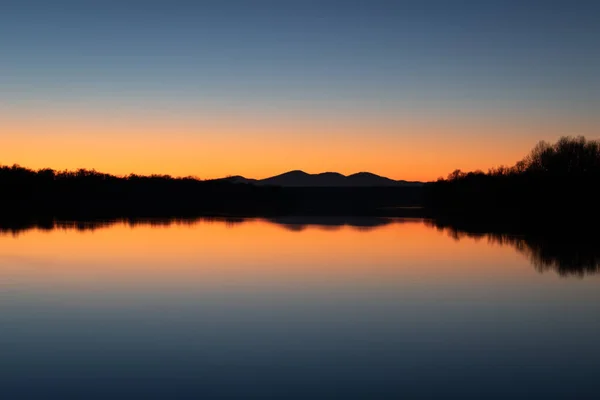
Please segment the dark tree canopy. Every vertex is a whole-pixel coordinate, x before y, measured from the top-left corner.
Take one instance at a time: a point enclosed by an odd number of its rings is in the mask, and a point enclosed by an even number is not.
[[[556,143],[552,144],[542,140],[532,149],[528,155],[511,167],[501,166],[489,169],[487,174],[477,171],[466,173],[458,169],[449,174],[446,180],[455,181],[488,175],[492,177],[530,174],[561,177],[597,177],[600,173],[600,140],[587,140],[584,136],[572,137],[567,136],[559,139]]]
[[[425,203],[437,213],[454,214],[478,214],[486,218],[510,218],[524,220],[549,221],[585,219],[599,219],[598,205],[600,201],[597,193],[600,182],[600,140],[587,140],[581,137],[563,137],[553,144],[542,141],[533,148],[528,155],[511,167],[503,166],[489,169],[487,173],[481,171],[465,172],[456,169],[445,179],[440,179],[427,187]]]

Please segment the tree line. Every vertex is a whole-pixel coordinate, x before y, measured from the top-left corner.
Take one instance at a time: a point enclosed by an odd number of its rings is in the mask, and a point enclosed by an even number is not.
[[[526,219],[551,219],[564,220],[568,218],[598,217],[598,187],[600,183],[600,140],[589,140],[581,137],[562,137],[555,143],[540,142],[521,160],[511,167],[502,166],[484,171],[464,172],[456,169],[445,178],[428,185],[424,203],[437,213],[461,215],[478,214],[493,217],[503,218],[513,216]]]
[[[161,217],[180,217],[218,215],[249,216],[296,215],[371,215],[383,213],[383,209],[402,205],[413,206],[421,202],[421,188],[405,187],[319,187],[309,188],[256,185],[248,183],[235,183],[224,180],[201,180],[191,177],[177,178],[166,175],[139,176],[134,174],[120,177],[91,170],[81,169],[74,171],[55,171],[51,169],[33,170],[14,165],[0,167],[0,219],[15,218],[37,219],[41,217],[74,218]]]
[[[317,187],[311,188],[264,186],[220,180],[201,180],[191,177],[176,178],[168,175],[141,176],[133,174],[121,177],[84,169],[73,171],[55,171],[51,169],[32,170],[18,166],[0,166],[0,218],[46,216],[75,218],[82,217],[164,217],[214,215],[259,216],[282,215],[371,215],[483,217],[536,223],[580,219],[599,219],[597,190],[600,182],[600,142],[579,137],[563,137],[553,144],[541,142],[524,158],[511,167],[502,166],[484,171],[465,172],[457,170],[449,174],[447,178],[418,187]],[[420,212],[405,207],[424,206]]]

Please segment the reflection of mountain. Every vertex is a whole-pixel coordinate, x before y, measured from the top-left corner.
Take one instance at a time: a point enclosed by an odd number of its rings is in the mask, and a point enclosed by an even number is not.
[[[347,176],[334,172],[327,172],[316,174],[309,174],[303,171],[295,170],[261,180],[254,179],[250,179],[240,176],[233,176],[222,179],[234,183],[251,183],[257,185],[267,185],[287,187],[361,187],[404,186],[422,186],[421,182],[411,182],[400,180],[394,180],[371,173],[365,172],[361,172]]]
[[[443,231],[456,240],[460,240],[464,238],[483,239],[493,244],[508,245],[528,258],[533,266],[540,272],[553,270],[561,276],[581,276],[600,272],[600,236],[576,235],[577,230],[541,231],[525,230],[521,227],[512,229],[506,224],[485,225],[479,221],[475,223],[457,219],[438,219],[426,220],[416,219],[431,227]],[[50,230],[67,230],[90,231],[108,227],[115,224],[126,224],[132,227],[140,225],[160,226],[179,225],[192,225],[199,222],[225,224],[231,227],[254,220],[234,217],[202,217],[200,218],[159,218],[145,219],[133,218],[86,221],[82,220],[64,221],[51,219],[37,220],[0,221],[0,234],[10,234],[17,235],[21,232],[31,229]],[[258,218],[291,231],[302,231],[310,227],[326,230],[335,230],[348,227],[363,231],[373,230],[385,226],[413,221],[415,219],[366,217],[320,216],[282,216],[280,217]]]
[[[0,221],[0,233],[17,235],[21,232],[32,229],[49,230],[67,230],[72,229],[80,231],[89,231],[109,227],[115,224],[125,224],[132,227],[143,225],[157,226],[155,227],[174,225],[192,225],[199,222],[208,223],[223,223],[229,226],[233,226],[257,219],[263,220],[280,226],[291,231],[301,231],[309,227],[317,227],[324,230],[334,230],[344,227],[350,227],[366,231],[394,223],[410,221],[406,219],[390,218],[367,217],[319,216],[283,216],[281,217],[259,218],[216,217],[178,218],[127,218],[104,220],[83,220],[67,221],[50,219],[23,221]]]
[[[447,232],[449,236],[457,240],[464,238],[487,239],[489,243],[512,246],[518,252],[526,256],[537,271],[543,272],[552,270],[561,276],[583,276],[600,272],[600,238],[596,236],[581,235],[570,231],[562,231],[556,232],[548,231],[544,233],[537,232],[499,231],[494,232],[492,227],[486,230],[479,224],[470,226],[463,221],[454,224],[446,221],[432,220],[425,223],[439,230]]]
[[[309,226],[315,226],[325,230],[335,230],[345,226],[351,227],[365,231],[378,228],[392,223],[396,223],[403,220],[398,219],[369,217],[354,217],[332,216],[310,216],[306,217],[302,216],[285,216],[266,219],[269,221],[282,226],[287,229],[294,231],[300,231],[305,229]]]

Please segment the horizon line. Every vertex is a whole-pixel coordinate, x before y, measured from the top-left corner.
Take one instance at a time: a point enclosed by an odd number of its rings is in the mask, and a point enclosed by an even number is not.
[[[94,172],[103,175],[107,175],[119,178],[126,178],[131,176],[146,177],[151,177],[155,176],[162,177],[169,177],[175,179],[194,179],[200,181],[212,181],[238,177],[246,179],[259,181],[295,172],[300,172],[310,176],[314,176],[326,174],[335,174],[340,175],[346,178],[360,174],[369,174],[394,181],[401,181],[409,183],[423,183],[434,182],[434,180],[412,180],[391,178],[387,176],[364,170],[346,175],[342,173],[334,171],[324,171],[315,173],[307,172],[301,169],[294,169],[272,175],[262,178],[250,178],[241,174],[229,174],[224,176],[212,178],[203,178],[197,175],[177,175],[161,173],[157,173],[141,174],[132,172],[125,174],[119,174],[104,172],[93,168],[81,167],[70,169],[56,169],[51,167],[31,168],[14,162],[11,166],[0,163],[0,168],[20,168],[36,172],[50,170],[56,173],[72,173],[80,171]]]

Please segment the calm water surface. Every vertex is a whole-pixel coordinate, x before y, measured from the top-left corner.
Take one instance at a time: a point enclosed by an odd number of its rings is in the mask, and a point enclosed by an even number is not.
[[[600,276],[591,268],[566,272],[552,260],[538,260],[536,250],[516,239],[473,238],[435,229],[422,221],[399,220],[376,223],[355,220],[356,226],[293,219],[276,223],[260,220],[231,221],[203,220],[192,223],[150,224],[116,223],[101,227],[85,226],[46,230],[34,229],[0,234],[0,391],[3,399],[87,399],[314,398],[365,399],[392,398],[530,398],[600,399]]]

